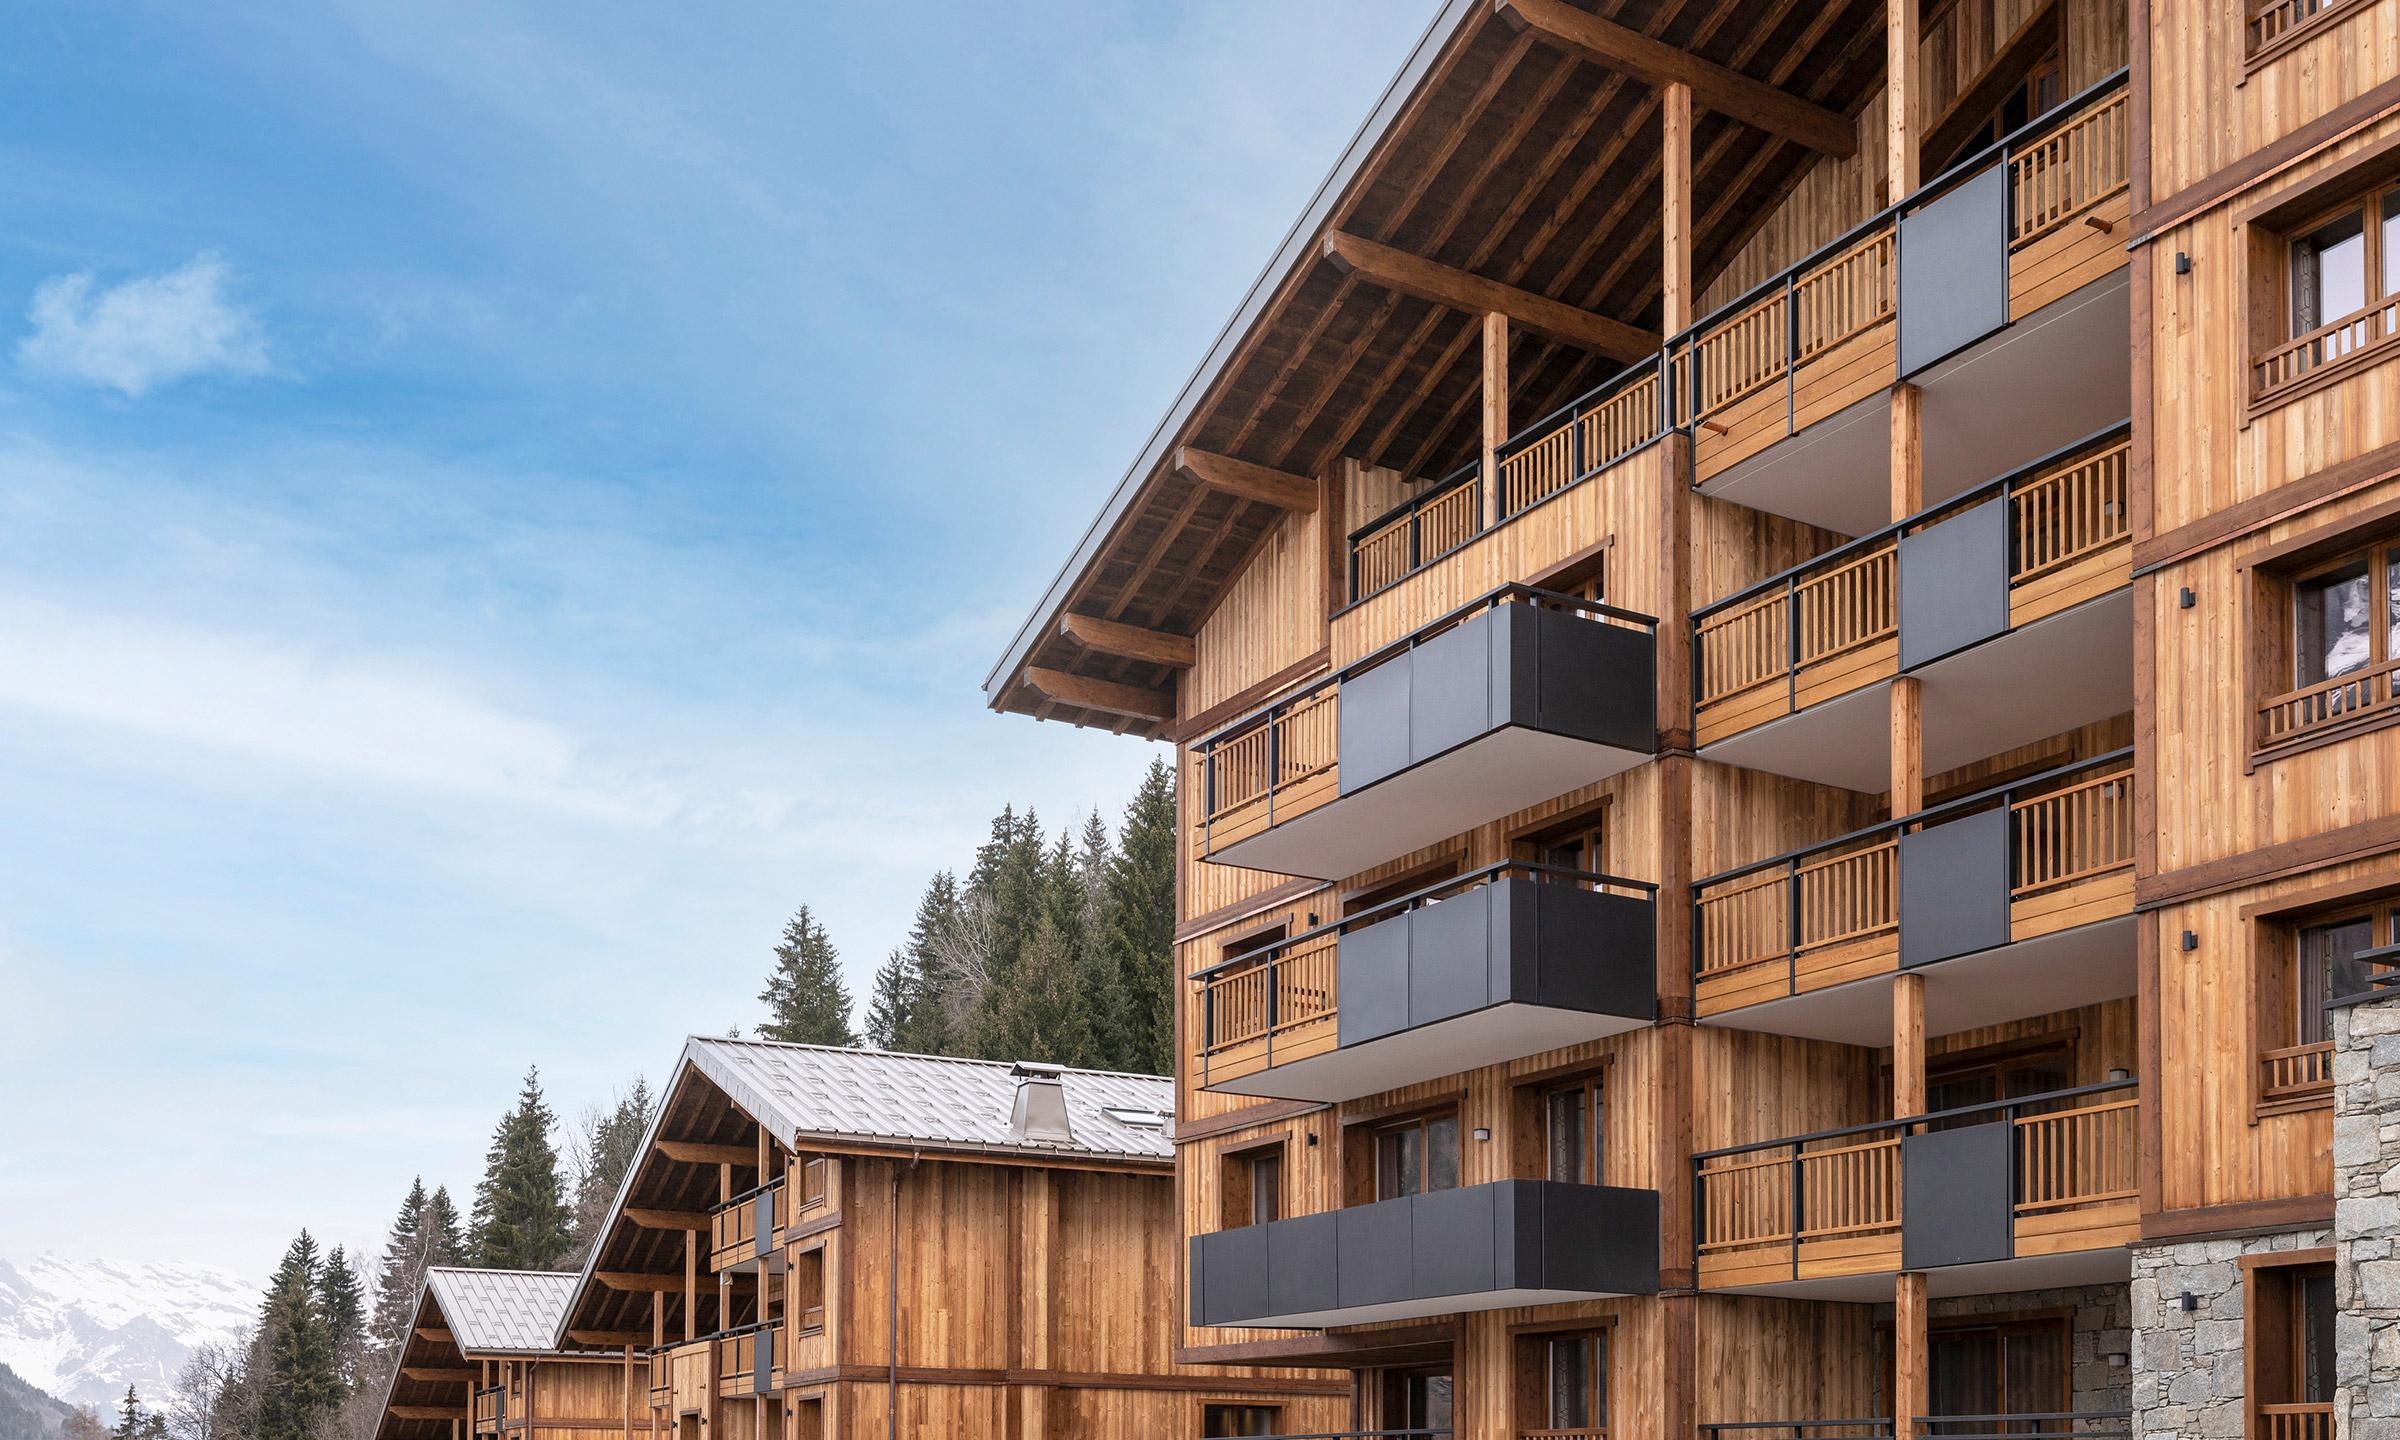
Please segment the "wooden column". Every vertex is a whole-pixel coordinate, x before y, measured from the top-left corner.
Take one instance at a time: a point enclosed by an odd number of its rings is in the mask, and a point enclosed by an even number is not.
[[[1889,815],[1896,819],[1915,812],[1923,806],[1922,714],[1918,680],[1908,675],[1895,678],[1889,693],[1890,758]],[[1895,523],[1923,509],[1921,391],[1913,384],[1901,383],[1890,391],[1890,518]]]
[[[1482,482],[1485,499],[1485,524],[1494,524],[1502,513],[1497,450],[1509,434],[1509,364],[1510,322],[1506,315],[1486,312],[1482,325]]]
[[[1924,1012],[1924,976],[1920,973],[1906,973],[1895,977],[1892,995],[1893,1017],[1893,1118],[1902,1118],[1923,1113],[1926,1105],[1926,1042]]]
[[[684,1231],[683,1340],[688,1342],[696,1338],[697,1266],[698,1232]]]
[[[1929,1354],[1926,1276],[1921,1271],[1900,1274],[1895,1278],[1894,1353],[1895,1375],[1893,1420],[1895,1440],[1915,1440],[1917,1417],[1927,1412],[1929,1401]]]
[[[1663,124],[1662,283],[1664,334],[1670,337],[1689,326],[1693,317],[1693,285],[1691,243],[1691,143],[1692,97],[1689,85],[1674,83],[1660,92]]]
[[[1919,182],[1919,9],[1921,0],[1887,0],[1887,174],[1889,199],[1896,201],[1915,190]]]

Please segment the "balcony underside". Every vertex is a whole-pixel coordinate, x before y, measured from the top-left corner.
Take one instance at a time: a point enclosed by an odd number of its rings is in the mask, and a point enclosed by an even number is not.
[[[2135,994],[2134,923],[2130,914],[1911,969],[1925,978],[1926,1033],[1938,1036],[2122,998]],[[1803,992],[1710,1015],[1703,995],[1703,1024],[1877,1048],[1892,1044],[1892,984],[1897,971],[1897,944],[1888,934],[1876,943],[1830,957],[1803,956],[1798,965]],[[1765,963],[1780,984],[1792,972],[1779,960]],[[1844,979],[1863,966],[1877,970],[1866,978]],[[1812,975],[1832,979],[1821,988],[1807,989]]]
[[[1643,1028],[1649,1019],[1509,1002],[1400,1032],[1358,1047],[1331,1049],[1333,1020],[1321,1022],[1326,1033],[1313,1054],[1306,1034],[1278,1041],[1273,1065],[1226,1080],[1211,1078],[1205,1088],[1219,1092],[1330,1103],[1370,1095],[1438,1075],[1450,1075]],[[1267,1063],[1262,1041],[1256,1057],[1246,1057],[1238,1049],[1210,1058],[1211,1073]]]
[[[1210,862],[1282,874],[1329,880],[1343,879],[1487,822],[1631,769],[1650,758],[1647,753],[1509,724],[1360,789],[1333,798],[1234,843],[1208,849]]]
[[[2127,1282],[2130,1277],[2130,1252],[2124,1245],[2134,1237],[2129,1233],[2122,1240],[2096,1248],[1926,1269],[1928,1295],[1938,1298],[2056,1289]],[[1709,1293],[1758,1295],[1859,1303],[1891,1302],[1898,1263],[1896,1238],[1888,1256],[1873,1253],[1847,1260],[1829,1255],[1813,1261],[1804,1256],[1799,1277],[1791,1277],[1787,1261],[1784,1277],[1734,1285],[1704,1284]],[[1813,1269],[1842,1269],[1861,1260],[1880,1267],[1843,1273],[1812,1273]],[[2121,1228],[2132,1229],[2133,1207],[2129,1203],[2116,1208],[2123,1212]]]
[[[1923,681],[1924,769],[1929,776],[2132,709],[2132,591],[2125,587],[1912,671]],[[1705,746],[1698,752],[1705,759],[1872,794],[1889,788],[1888,672],[1884,679]]]
[[[2130,412],[2129,279],[2122,267],[1922,372],[1923,506],[1937,505],[2124,419]],[[1869,534],[1890,523],[1890,376],[1886,373],[1869,393],[1833,415],[1702,481],[1702,493],[1853,536]]]

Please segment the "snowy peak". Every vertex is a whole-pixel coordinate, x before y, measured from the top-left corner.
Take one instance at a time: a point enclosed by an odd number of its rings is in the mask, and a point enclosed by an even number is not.
[[[20,1265],[0,1257],[0,1359],[27,1382],[70,1403],[112,1408],[129,1383],[160,1402],[195,1346],[228,1339],[254,1319],[258,1288],[227,1271],[191,1264],[68,1259],[47,1253]]]

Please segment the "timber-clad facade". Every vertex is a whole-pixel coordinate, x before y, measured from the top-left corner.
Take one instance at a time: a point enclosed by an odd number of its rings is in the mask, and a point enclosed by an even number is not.
[[[1560,1440],[2064,1440],[2400,1437],[2366,1351],[2398,1206],[2400,1132],[2336,1110],[2381,1103],[2367,1019],[2400,955],[2400,0],[1574,0],[1454,0],[1443,9],[987,680],[992,707],[1173,743],[1180,771],[1175,1358],[1186,1365],[1331,1367],[1348,1374],[1335,1423],[1261,1413],[1237,1431]]]

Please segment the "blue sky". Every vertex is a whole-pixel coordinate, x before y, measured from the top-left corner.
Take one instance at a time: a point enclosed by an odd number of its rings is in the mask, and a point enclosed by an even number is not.
[[[449,3],[104,6],[40,1],[13,14],[0,80],[0,962],[0,1258],[41,1251],[199,1260],[262,1275],[295,1227],[371,1246],[412,1173],[470,1188],[492,1122],[532,1061],[566,1115],[671,1060],[683,1034],[753,1023],[765,952],[793,906],[817,908],[862,990],[933,868],[960,862],[1006,799],[1053,815],[1122,803],[1150,748],[983,711],[980,678],[1429,16],[1431,4],[1360,0],[872,5]]]

